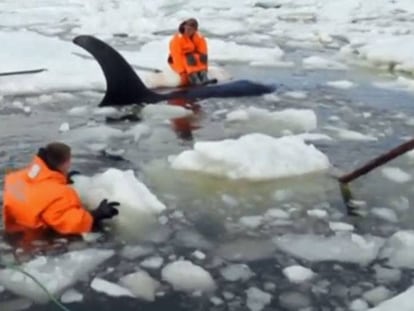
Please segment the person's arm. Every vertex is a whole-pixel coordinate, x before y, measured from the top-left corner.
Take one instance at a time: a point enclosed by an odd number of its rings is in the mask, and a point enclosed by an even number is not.
[[[41,216],[44,222],[54,230],[61,234],[80,234],[92,231],[94,220],[92,214],[84,208],[82,206],[81,202],[74,189],[73,189],[68,186],[61,191],[61,196],[50,204],[50,206],[45,209]]]
[[[197,51],[200,55],[200,60],[203,64],[207,65],[208,61],[208,47],[206,38],[200,34],[197,36],[197,40],[195,40],[195,43]]]
[[[177,37],[176,37],[171,40],[170,45],[170,54],[173,60],[174,66],[178,71],[179,74],[185,74],[186,70],[186,66],[184,57],[182,49],[179,41]]]

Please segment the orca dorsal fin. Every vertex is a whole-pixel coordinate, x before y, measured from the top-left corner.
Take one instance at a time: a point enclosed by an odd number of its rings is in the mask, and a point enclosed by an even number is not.
[[[147,88],[127,61],[113,48],[104,42],[90,35],[82,35],[74,38],[73,42],[87,51],[92,55],[99,64],[104,74],[106,82],[106,93],[99,106],[122,106],[134,104],[150,103],[158,101],[161,95],[153,92]]]

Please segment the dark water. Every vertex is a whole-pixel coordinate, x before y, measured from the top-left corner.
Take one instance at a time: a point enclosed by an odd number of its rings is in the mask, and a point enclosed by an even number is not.
[[[127,141],[111,141],[111,146],[127,150],[122,161],[86,151],[80,139],[74,145],[75,157],[73,165],[87,175],[111,167],[134,170],[140,178],[169,209],[181,211],[184,217],[170,217],[168,224],[151,227],[144,233],[122,232],[118,235],[108,233],[101,242],[89,244],[75,240],[48,251],[40,248],[41,253],[60,253],[66,249],[96,247],[116,249],[117,253],[113,258],[96,269],[94,273],[112,281],[134,270],[139,261],[121,258],[118,251],[126,244],[146,243],[156,246],[153,255],[161,255],[168,262],[171,255],[193,259],[190,253],[199,248],[207,255],[206,261],[193,261],[206,268],[217,282],[218,288],[213,294],[224,302],[216,307],[208,296],[196,297],[175,292],[164,282],[165,295],[151,303],[129,298],[113,298],[96,292],[88,286],[92,277],[73,286],[85,296],[83,302],[65,305],[72,311],[96,309],[109,310],[247,310],[245,290],[252,286],[267,290],[273,297],[271,303],[263,310],[346,310],[351,301],[360,297],[362,293],[378,284],[374,269],[384,264],[379,261],[367,266],[331,262],[313,263],[291,257],[267,243],[271,237],[291,232],[306,233],[317,232],[328,234],[329,229],[326,224],[306,218],[306,211],[319,206],[330,206],[329,214],[334,219],[355,224],[355,233],[376,235],[387,237],[400,229],[412,229],[412,209],[396,209],[399,221],[392,224],[369,215],[365,217],[348,217],[342,200],[337,181],[328,174],[318,174],[272,182],[250,183],[213,178],[197,174],[175,172],[168,167],[166,157],[191,147],[196,140],[218,140],[257,130],[281,137],[283,129],[276,127],[263,129],[257,124],[250,124],[248,130],[226,124],[222,115],[214,115],[220,109],[232,110],[245,104],[275,110],[287,108],[312,109],[318,117],[318,132],[335,137],[334,141],[312,141],[314,145],[328,156],[333,166],[343,172],[350,171],[368,160],[406,140],[413,131],[409,121],[414,115],[413,94],[376,88],[370,83],[378,79],[377,73],[355,69],[347,72],[339,71],[304,70],[296,67],[275,69],[254,69],[254,77],[263,81],[283,84],[278,91],[279,101],[269,101],[261,97],[228,100],[214,99],[200,102],[202,112],[197,121],[198,128],[185,137],[163,122],[151,120],[152,134],[133,145]],[[72,128],[81,127],[93,119],[101,125],[103,117],[87,113],[75,116],[67,114],[70,108],[83,105],[96,106],[102,94],[92,93],[74,93],[62,100],[55,94],[45,103],[31,106],[31,115],[13,107],[12,102],[17,100],[29,105],[38,98],[4,98],[0,112],[0,170],[25,165],[40,145],[65,136],[57,131],[63,122],[69,122]],[[368,209],[375,206],[398,207],[398,202],[412,201],[412,183],[399,184],[387,179],[377,170],[352,183],[351,189],[356,199],[366,201]],[[238,245],[249,254],[239,262],[246,262],[255,274],[249,281],[231,283],[224,280],[218,270],[232,260],[223,257],[219,250],[224,245]],[[249,230],[233,227],[239,217],[247,215],[262,215],[269,207],[286,209],[297,207],[298,212],[292,213],[293,224]],[[317,278],[301,285],[292,284],[283,275],[281,269],[292,264],[301,264],[317,272]],[[336,138],[329,126],[350,129],[378,137],[377,141],[349,141]],[[405,271],[398,282],[385,285],[394,295],[408,288],[413,276],[412,271]],[[325,86],[326,81],[350,79],[359,85],[355,88],[346,91]],[[404,156],[391,162],[410,174],[414,173],[411,165],[414,160]],[[252,70],[234,66],[229,68],[236,77],[251,76]],[[296,99],[283,96],[288,91],[306,92],[306,99]],[[26,310],[59,310],[52,304],[33,306]],[[238,200],[238,206],[232,208],[223,199],[224,195]],[[6,291],[0,294],[0,303],[16,297]],[[289,195],[275,202],[273,197],[276,190]],[[231,292],[236,297],[226,301],[222,292]],[[160,281],[160,270],[150,274]],[[119,128],[128,128],[130,124],[112,125]],[[115,268],[111,274],[106,272],[108,267]],[[369,117],[364,117],[363,113],[369,113]],[[12,253],[5,250],[2,255]]]

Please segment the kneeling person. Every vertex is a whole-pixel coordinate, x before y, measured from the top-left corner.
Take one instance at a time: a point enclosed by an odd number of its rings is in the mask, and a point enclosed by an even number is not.
[[[28,167],[7,174],[5,178],[3,197],[3,222],[7,233],[13,233],[28,230],[51,229],[61,234],[80,234],[92,231],[98,225],[101,220],[111,218],[118,214],[118,210],[114,207],[120,203],[103,200],[95,210],[90,212],[83,207],[80,198],[75,189],[68,185],[70,178],[71,151],[70,147],[62,143],[52,143],[43,148],[40,148]]]
[[[208,51],[206,38],[198,32],[198,23],[196,19],[192,18],[181,23],[178,31],[171,40],[169,47],[170,51],[168,59],[170,66],[176,73],[180,75],[181,82],[181,86],[192,85],[201,85],[208,82],[208,78],[207,74],[208,70]]]

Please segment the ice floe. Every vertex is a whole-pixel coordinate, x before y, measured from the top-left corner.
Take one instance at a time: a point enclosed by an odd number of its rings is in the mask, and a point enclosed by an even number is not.
[[[194,150],[187,150],[178,155],[170,158],[171,165],[174,169],[200,172],[209,174],[220,177],[226,177],[232,179],[245,179],[257,181],[289,177],[324,171],[330,167],[329,159],[321,152],[312,145],[305,144],[302,139],[295,137],[283,137],[278,139],[262,134],[253,133],[243,136],[238,139],[228,139],[221,141],[196,142],[194,145]],[[303,161],[304,157],[308,160]]]

